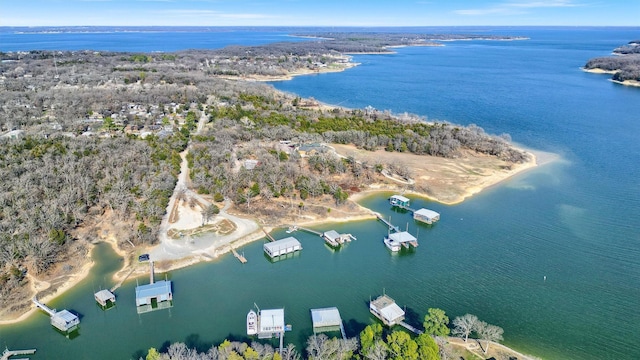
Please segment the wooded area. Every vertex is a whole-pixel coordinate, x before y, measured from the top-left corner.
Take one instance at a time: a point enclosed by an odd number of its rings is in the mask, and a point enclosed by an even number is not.
[[[45,271],[71,249],[94,239],[80,239],[76,232],[90,219],[98,219],[106,214],[114,217],[129,234],[119,241],[150,245],[154,241],[180,168],[180,152],[188,147],[192,186],[201,193],[221,195],[247,207],[256,196],[265,201],[282,197],[303,199],[330,195],[338,206],[347,199],[349,188],[369,181],[385,167],[402,176],[408,175],[388,164],[362,164],[347,158],[340,158],[318,147],[302,162],[296,147],[318,143],[353,144],[361,148],[454,157],[462,150],[477,151],[514,162],[525,161],[526,155],[508,145],[508,136],[490,136],[478,127],[429,122],[416,115],[397,115],[374,109],[348,110],[337,107],[321,108],[315,101],[281,93],[264,84],[220,79],[219,74],[281,74],[346,59],[321,41],[253,47],[232,47],[220,50],[149,54],[93,51],[32,51],[0,54],[0,175],[3,180],[0,184],[0,306],[4,306],[2,295],[21,284],[27,271],[35,275]],[[250,170],[242,163],[246,160],[256,160],[259,165]],[[195,136],[197,123],[201,119],[208,124]],[[350,181],[330,180],[335,174],[348,176]]]
[[[601,57],[590,59],[584,67],[586,69],[598,69],[606,71],[611,71],[615,72],[613,75],[612,80],[623,82],[627,80],[640,81],[640,40],[635,40],[613,50],[614,56]]]

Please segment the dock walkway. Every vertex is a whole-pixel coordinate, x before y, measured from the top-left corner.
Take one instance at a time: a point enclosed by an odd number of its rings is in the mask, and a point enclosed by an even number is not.
[[[297,226],[297,229],[300,230],[308,232],[316,235],[321,237],[322,235],[323,234],[319,232],[308,228]]]
[[[376,215],[377,219],[381,221],[391,229],[397,232],[401,231],[400,230],[399,227],[394,225],[389,221],[383,218],[381,215],[377,214]]]
[[[414,213],[418,210],[412,208],[408,206],[399,205],[399,204],[397,205],[393,205],[396,207],[409,211],[413,213]]]
[[[263,228],[261,228],[266,235],[266,236],[269,240],[269,241],[273,242],[277,241]]]
[[[233,248],[231,248],[231,250],[235,258],[236,257],[242,264],[247,263],[247,259],[243,256],[245,255],[241,255]]]
[[[37,349],[17,350],[8,350],[6,347],[2,354],[2,357],[0,357],[0,360],[9,360],[10,357],[18,355],[31,355],[35,353]]]
[[[402,321],[397,324],[418,335],[419,335],[423,333],[424,332],[410,325],[403,321]]]

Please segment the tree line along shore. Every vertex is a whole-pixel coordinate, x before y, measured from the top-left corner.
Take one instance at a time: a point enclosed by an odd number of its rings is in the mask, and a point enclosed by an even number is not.
[[[399,115],[375,109],[345,109],[278,92],[273,87],[254,82],[234,81],[255,76],[279,77],[304,70],[321,71],[349,66],[350,58],[317,42],[254,47],[233,47],[212,51],[184,51],[172,53],[135,53],[92,51],[32,51],[0,54],[0,162],[0,212],[0,317],[8,319],[28,310],[34,282],[72,277],[86,262],[91,242],[103,240],[104,223],[119,224],[118,246],[150,247],[157,242],[160,222],[166,211],[180,171],[180,153],[187,150],[190,189],[213,199],[229,199],[237,211],[247,213],[272,223],[291,215],[292,209],[281,204],[296,201],[295,213],[308,212],[327,217],[327,208],[350,209],[349,195],[366,189],[371,184],[390,181],[389,176],[407,180],[412,177],[411,169],[400,162],[361,161],[352,156],[338,156],[323,144],[348,144],[360,150],[452,159],[469,153],[498,160],[506,168],[531,161],[531,155],[511,146],[508,135],[492,136],[476,126],[460,126],[408,114]],[[404,189],[429,194],[429,188],[410,185]],[[56,282],[38,296],[55,293]],[[403,43],[386,41],[379,49]],[[358,38],[347,40],[354,47]]]
[[[633,40],[627,44],[614,49],[612,56],[603,57],[599,57],[588,60],[583,69],[589,72],[612,74],[612,81],[626,85],[635,86],[640,86],[640,40]]]

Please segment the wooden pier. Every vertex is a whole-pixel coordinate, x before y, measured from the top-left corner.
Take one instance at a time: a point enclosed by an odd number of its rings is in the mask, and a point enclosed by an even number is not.
[[[6,347],[0,358],[0,360],[9,360],[10,357],[18,355],[30,355],[35,354],[36,350],[37,349],[17,350],[8,350]]]
[[[377,214],[376,215],[377,219],[382,222],[389,227],[390,230],[395,230],[393,231],[398,232],[400,231],[399,227],[394,225],[389,221],[383,218],[381,215]]]
[[[297,229],[311,233],[321,237],[322,235],[323,234],[319,232],[311,229],[298,226],[297,225]]]
[[[65,309],[61,311],[57,311],[48,307],[44,304],[38,301],[36,297],[31,300],[36,306],[46,312],[50,317],[52,326],[65,333],[69,333],[77,329],[79,325],[80,321],[78,316],[72,313]]]
[[[269,240],[269,241],[273,242],[277,241],[263,228],[261,228],[266,235],[266,236]]]
[[[231,248],[231,250],[234,256],[235,257],[243,264],[247,263],[247,259],[244,257],[245,256],[240,254],[233,248]]]

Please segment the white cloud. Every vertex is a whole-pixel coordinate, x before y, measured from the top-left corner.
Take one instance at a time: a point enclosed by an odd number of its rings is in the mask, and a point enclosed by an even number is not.
[[[545,0],[541,1],[534,1],[512,2],[503,3],[493,7],[474,9],[463,9],[455,10],[454,13],[462,15],[469,15],[473,16],[482,15],[489,15],[493,14],[508,15],[524,14],[530,11],[529,10],[543,8],[550,8],[571,7],[584,6],[571,0]]]

